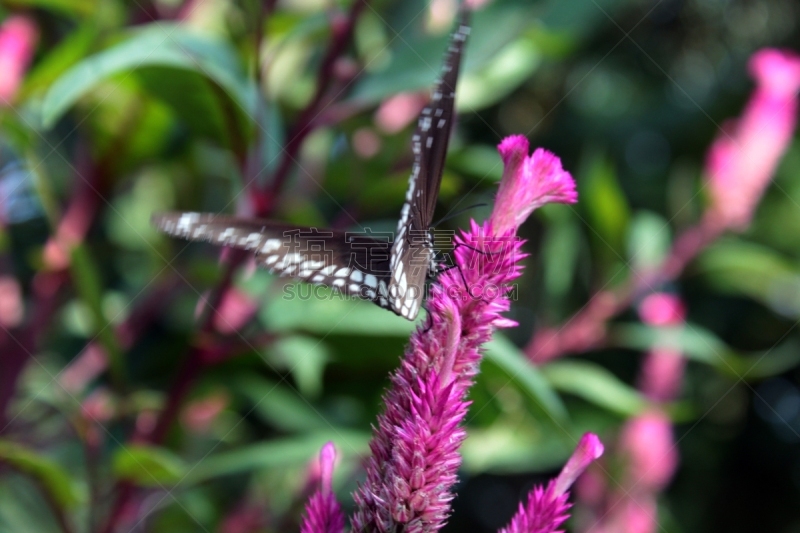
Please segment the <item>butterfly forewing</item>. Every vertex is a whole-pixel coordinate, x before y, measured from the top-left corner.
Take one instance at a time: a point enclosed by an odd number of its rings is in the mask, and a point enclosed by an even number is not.
[[[422,110],[412,140],[414,163],[391,254],[392,277],[390,281],[390,297],[394,312],[410,319],[415,318],[420,308],[426,278],[432,270],[433,253],[430,243],[429,231],[436,206],[453,119],[455,92],[464,45],[469,32],[468,11],[461,11],[459,25],[453,36],[444,60],[441,77],[433,90],[430,103]]]
[[[153,224],[165,233],[190,240],[211,242],[215,244],[253,251],[258,265],[278,275],[332,287],[346,294],[373,301],[381,307],[390,308],[388,293],[390,236],[361,232],[347,232],[290,225],[273,221],[184,212],[153,215]]]

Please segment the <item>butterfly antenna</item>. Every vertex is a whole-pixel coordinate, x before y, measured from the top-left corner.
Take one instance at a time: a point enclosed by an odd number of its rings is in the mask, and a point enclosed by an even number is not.
[[[433,227],[437,226],[462,214],[472,209],[480,207],[485,207],[489,205],[485,202],[481,202],[461,209],[452,213],[446,215],[436,222],[431,225]]]

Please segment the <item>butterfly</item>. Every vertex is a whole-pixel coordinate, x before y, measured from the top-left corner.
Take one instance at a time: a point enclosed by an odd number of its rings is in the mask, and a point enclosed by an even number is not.
[[[276,274],[333,288],[345,294],[368,300],[409,320],[415,320],[421,307],[426,280],[439,270],[432,246],[430,228],[438,196],[453,119],[455,92],[463,50],[469,33],[468,12],[462,9],[457,29],[452,36],[444,60],[441,76],[435,86],[429,103],[421,112],[412,139],[414,161],[400,218],[394,236],[303,227],[275,221],[190,212],[161,213],[153,215],[152,222],[160,230],[172,236],[253,251],[258,265]]]

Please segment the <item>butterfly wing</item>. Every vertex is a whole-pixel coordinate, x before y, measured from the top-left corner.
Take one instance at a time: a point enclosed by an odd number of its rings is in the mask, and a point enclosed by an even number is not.
[[[430,102],[421,112],[412,140],[414,163],[391,254],[390,264],[392,275],[389,286],[390,303],[396,313],[411,320],[415,318],[420,308],[426,278],[431,269],[433,254],[430,244],[429,229],[432,222],[440,187],[453,119],[455,92],[464,45],[470,30],[468,23],[468,10],[462,10],[459,19],[459,26],[453,35],[443,63],[442,74],[433,91]]]
[[[346,294],[372,301],[380,306],[391,310],[388,294],[390,237],[364,232],[348,232],[296,226],[268,220],[240,218],[201,213],[182,212],[155,214],[152,218],[153,224],[162,231],[173,236],[251,251],[255,253],[257,264],[275,274],[315,284],[326,285]]]

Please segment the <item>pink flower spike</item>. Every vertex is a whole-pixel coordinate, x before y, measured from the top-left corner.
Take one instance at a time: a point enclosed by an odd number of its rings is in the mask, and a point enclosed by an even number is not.
[[[756,80],[757,86],[740,119],[734,123],[727,125],[709,149],[705,172],[708,177],[712,203],[706,217],[711,226],[734,229],[740,231],[749,225],[753,213],[765,189],[768,185],[791,139],[796,125],[798,105],[797,91],[800,87],[800,56],[792,52],[769,49],[764,49],[753,55],[750,62],[751,73]]]
[[[500,149],[506,168],[493,218],[482,224],[471,222],[470,228],[455,237],[454,260],[457,267],[441,272],[432,285],[426,304],[430,324],[414,332],[398,369],[390,377],[390,386],[384,395],[384,412],[379,416],[370,445],[372,456],[368,459],[366,480],[354,494],[356,509],[351,519],[353,532],[375,531],[435,532],[445,526],[461,459],[459,448],[467,434],[462,426],[469,404],[467,396],[479,369],[483,345],[490,340],[494,329],[513,325],[503,314],[511,308],[508,296],[514,280],[520,276],[523,267],[518,263],[527,255],[519,252],[523,243],[514,232],[543,197],[552,197],[555,188],[543,182],[540,175],[530,173],[540,168],[543,156],[564,175],[557,158],[542,151],[542,157],[527,157],[528,142],[522,137],[512,137],[502,143]],[[562,523],[566,516],[566,495],[557,499],[560,506],[551,507],[556,513],[549,523]],[[546,496],[548,506],[553,499],[541,488],[530,505],[539,509],[538,498]],[[501,220],[502,228],[493,225],[494,220]]]
[[[578,200],[575,183],[569,172],[563,169],[560,159],[552,153],[542,148],[536,149],[532,155],[528,156],[529,144],[525,136],[515,135],[506,138],[497,146],[505,167],[491,220],[495,233],[503,234],[519,227],[532,211],[548,203],[574,203]]]
[[[508,526],[500,530],[499,533],[559,533],[559,527],[568,517],[568,490],[577,478],[591,463],[602,455],[604,448],[598,437],[588,432],[580,440],[575,451],[562,470],[559,476],[545,487],[537,486],[529,492],[526,504],[520,503],[517,513],[513,516]]]
[[[773,49],[762,49],[751,56],[748,67],[751,74],[761,88],[776,97],[789,98],[794,97],[800,88],[800,58],[792,52]]]
[[[7,18],[0,28],[0,105],[8,106],[16,94],[31,60],[33,56],[38,38],[38,30],[33,20],[26,16],[18,15]]]
[[[307,503],[301,527],[301,533],[340,533],[344,530],[345,518],[340,506],[332,490],[332,477],[336,456],[336,451],[332,442],[328,442],[322,448],[319,460],[320,486]]]

